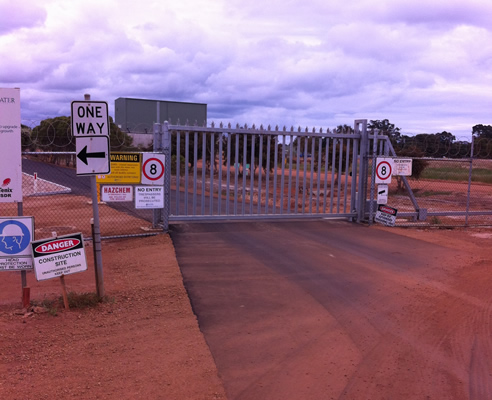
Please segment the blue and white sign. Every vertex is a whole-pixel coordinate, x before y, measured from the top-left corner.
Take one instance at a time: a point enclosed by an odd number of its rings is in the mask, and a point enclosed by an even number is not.
[[[30,245],[34,237],[34,222],[33,217],[26,217],[6,218],[4,217],[0,219],[0,271],[5,270],[24,270],[33,268],[32,257],[32,250]]]

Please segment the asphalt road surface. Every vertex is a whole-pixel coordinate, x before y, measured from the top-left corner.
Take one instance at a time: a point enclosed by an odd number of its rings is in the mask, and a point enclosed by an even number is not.
[[[492,398],[492,358],[491,323],[492,307],[490,303],[459,291],[450,282],[453,269],[470,256],[463,252],[398,235],[384,230],[339,221],[293,222],[172,225],[171,235],[192,305],[223,380],[229,400],[320,399],[364,400],[371,399],[462,399],[483,400]]]

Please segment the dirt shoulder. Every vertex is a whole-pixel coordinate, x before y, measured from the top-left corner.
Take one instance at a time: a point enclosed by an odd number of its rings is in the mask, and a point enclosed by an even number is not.
[[[107,241],[103,242],[103,258],[104,278],[107,300],[93,308],[74,308],[68,311],[52,308],[46,313],[40,308],[28,313],[21,312],[21,280],[19,272],[1,272],[0,293],[0,399],[138,399],[225,399],[225,393],[214,362],[191,308],[169,235],[159,235],[153,237]],[[92,248],[89,244],[86,248],[89,270],[65,277],[68,291],[78,293],[95,292]],[[44,301],[58,298],[62,293],[59,279],[37,282],[33,273],[28,273],[28,285],[31,289],[32,302],[38,304]]]

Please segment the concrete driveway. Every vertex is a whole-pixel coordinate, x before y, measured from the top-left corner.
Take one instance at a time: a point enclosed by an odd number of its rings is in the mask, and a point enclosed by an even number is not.
[[[229,399],[351,399],[491,399],[490,371],[492,351],[490,335],[475,336],[463,308],[457,306],[457,299],[481,315],[491,307],[485,299],[471,300],[450,284],[450,277],[470,254],[379,229],[338,221],[196,224],[173,225],[171,234],[188,293],[201,328],[209,345],[224,383]],[[446,346],[447,338],[454,343]],[[460,331],[459,325],[468,327]]]

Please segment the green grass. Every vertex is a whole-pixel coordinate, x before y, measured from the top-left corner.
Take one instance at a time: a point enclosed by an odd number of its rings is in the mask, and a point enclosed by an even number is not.
[[[459,181],[467,182],[469,178],[469,168],[464,168],[456,167],[438,168],[428,167],[423,171],[422,175],[422,179],[436,180],[440,180]],[[488,183],[492,183],[492,170],[483,168],[473,168],[472,175],[472,181],[475,182]]]
[[[451,195],[454,193],[451,191],[438,191],[426,190],[422,191],[419,189],[414,189],[413,192],[416,197],[424,197],[443,196]]]
[[[92,293],[88,292],[82,293],[69,292],[67,295],[70,309],[82,309],[93,308],[97,307],[101,303],[114,302],[114,299],[111,299],[106,296],[101,299],[98,297],[96,293]],[[63,296],[59,296],[58,298],[52,300],[46,299],[39,303],[33,302],[34,305],[38,305],[43,307],[47,309],[49,314],[53,316],[57,315],[59,310],[64,308]]]

